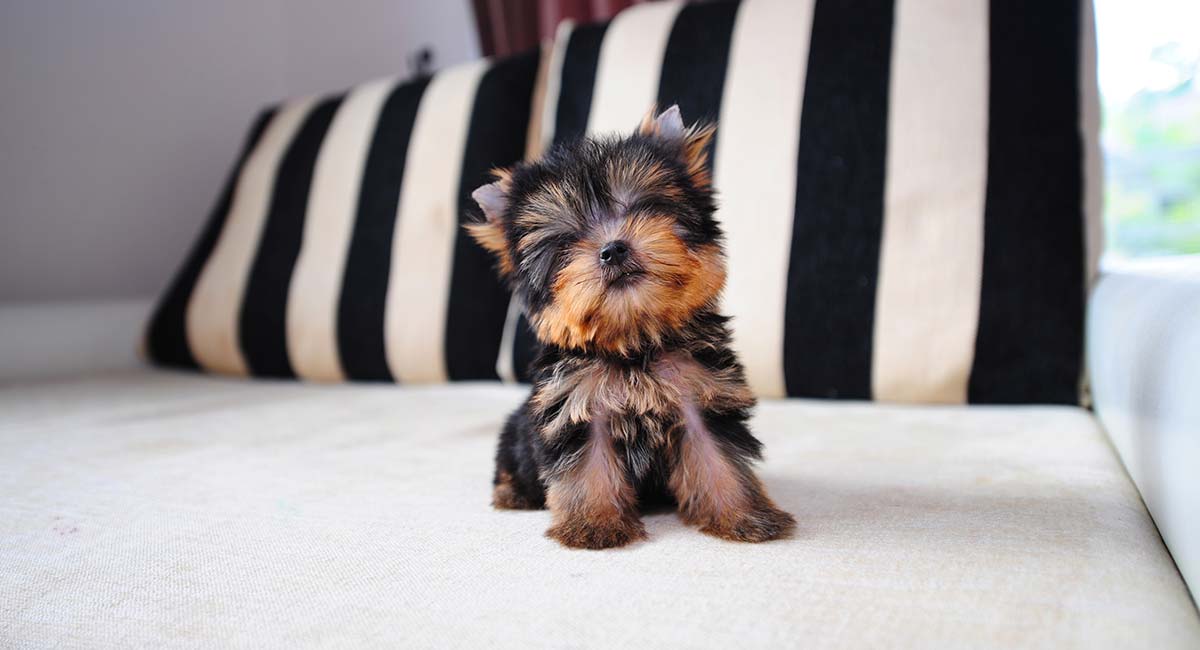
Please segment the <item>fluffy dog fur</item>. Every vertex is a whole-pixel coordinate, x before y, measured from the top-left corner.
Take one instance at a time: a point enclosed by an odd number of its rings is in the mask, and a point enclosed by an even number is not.
[[[715,310],[725,279],[725,264],[706,157],[714,127],[700,124],[686,129],[676,106],[655,117],[652,111],[631,137],[579,141],[555,147],[540,160],[495,172],[496,181],[474,192],[485,218],[467,227],[473,237],[497,257],[497,266],[522,302],[543,348],[533,366],[534,388],[526,403],[511,416],[500,437],[492,503],[500,509],[551,509],[553,524],[546,534],[567,546],[596,549],[623,545],[646,536],[638,509],[665,502],[676,505],[684,520],[709,534],[730,540],[761,542],[789,534],[794,518],[774,506],[750,467],[761,455],[761,445],[745,426],[754,401],[731,347],[727,319]]]

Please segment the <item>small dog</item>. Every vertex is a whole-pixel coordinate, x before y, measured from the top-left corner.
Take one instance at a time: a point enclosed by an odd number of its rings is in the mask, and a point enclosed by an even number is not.
[[[725,263],[707,161],[715,126],[698,124],[686,129],[676,105],[656,116],[651,110],[633,136],[617,139],[584,140],[558,146],[536,161],[493,172],[497,180],[476,190],[472,196],[483,210],[483,220],[466,226],[475,240],[497,257],[499,271],[522,302],[543,349],[532,367],[534,386],[529,399],[509,419],[499,438],[492,505],[500,509],[551,509],[553,523],[546,535],[569,547],[597,549],[621,546],[646,536],[638,508],[675,503],[685,522],[727,540],[760,542],[788,535],[795,520],[772,503],[750,465],[761,456],[761,445],[745,425],[755,401],[731,347],[727,319],[715,310],[725,279]]]

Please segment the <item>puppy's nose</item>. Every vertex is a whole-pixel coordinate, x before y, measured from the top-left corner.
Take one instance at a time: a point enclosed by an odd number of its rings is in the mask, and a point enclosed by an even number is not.
[[[618,240],[607,243],[600,249],[599,258],[602,264],[609,266],[618,266],[627,260],[629,256],[629,246],[623,241]]]

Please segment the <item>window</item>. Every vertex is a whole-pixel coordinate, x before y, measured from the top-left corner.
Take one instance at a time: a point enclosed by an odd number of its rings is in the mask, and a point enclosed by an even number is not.
[[[1196,0],[1095,0],[1098,44],[1098,72],[1104,112],[1102,140],[1106,169],[1105,223],[1108,254],[1119,257],[1138,257],[1200,253],[1200,28],[1200,3]]]

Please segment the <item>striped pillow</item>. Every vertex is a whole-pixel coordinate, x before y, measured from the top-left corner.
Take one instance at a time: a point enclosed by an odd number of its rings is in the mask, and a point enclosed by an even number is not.
[[[490,259],[460,229],[471,191],[487,181],[489,168],[515,163],[524,154],[538,55],[532,54],[493,64],[483,61],[452,68],[428,79],[399,84],[391,80],[368,83],[339,96],[298,100],[265,112],[254,124],[237,165],[202,234],[153,315],[145,343],[149,358],[163,364],[233,374],[326,380],[361,379],[412,382],[497,378],[496,361],[510,296],[496,278]]]
[[[753,387],[762,396],[828,397],[928,403],[1080,403],[1084,302],[1098,247],[1097,112],[1090,5],[1064,0],[745,0],[687,5],[672,1],[639,5],[605,24],[561,28],[551,55],[541,126],[543,144],[596,133],[630,131],[651,104],[679,104],[686,119],[718,119],[713,171],[729,253],[729,278],[723,306],[733,318],[735,342]],[[520,369],[531,337],[526,323],[516,322],[510,350]]]

